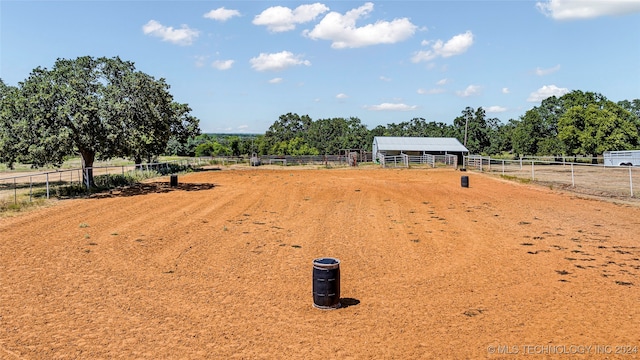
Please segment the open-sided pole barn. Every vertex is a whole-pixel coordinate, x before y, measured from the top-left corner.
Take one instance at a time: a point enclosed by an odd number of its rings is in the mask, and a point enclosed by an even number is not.
[[[387,164],[389,159],[396,159],[398,156],[407,166],[409,162],[415,162],[411,159],[418,159],[418,162],[430,163],[430,159],[434,159],[434,156],[444,156],[445,159],[450,159],[455,155],[455,165],[462,162],[462,157],[470,151],[455,138],[431,137],[389,137],[377,136],[373,138],[372,153],[375,160],[383,165]],[[447,164],[451,160],[446,160]]]

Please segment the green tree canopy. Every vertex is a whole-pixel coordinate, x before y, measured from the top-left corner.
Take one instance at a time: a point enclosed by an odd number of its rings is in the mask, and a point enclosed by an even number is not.
[[[377,130],[374,136],[400,136],[423,137],[456,137],[456,132],[453,126],[440,122],[428,122],[423,118],[414,118],[409,121],[401,122],[397,124],[393,123],[387,125],[386,128],[380,126],[373,130]]]
[[[617,105],[633,114],[638,119],[636,120],[640,121],[640,99],[635,99],[630,101],[628,100],[624,100],[617,103]],[[640,122],[637,124],[640,125]]]
[[[304,155],[318,155],[319,151],[315,148],[311,146],[301,137],[298,137],[288,140],[281,141],[272,146],[270,150],[270,154],[283,156],[286,155],[291,155],[295,156]]]
[[[597,93],[574,90],[558,98],[553,96],[542,101],[541,105],[528,110],[516,123],[512,133],[513,148],[516,153],[531,155],[557,155],[565,153],[576,154],[576,152],[583,154],[594,154],[595,149],[592,145],[585,147],[586,143],[578,145],[578,137],[574,132],[579,130],[583,133],[581,122],[587,108],[592,108],[589,112],[589,117],[596,115],[592,111],[607,109],[622,120],[634,123],[639,119],[632,112],[626,111],[623,105],[627,106],[630,110],[634,109],[635,102],[624,102],[620,105],[616,105],[601,94]],[[604,135],[599,141],[608,141]],[[574,128],[560,129],[567,126],[574,126]],[[567,116],[576,118],[572,121]],[[562,126],[559,122],[563,117]],[[602,143],[603,147],[610,147]],[[567,114],[571,109],[571,114]],[[638,126],[636,124],[636,134]],[[586,153],[582,151],[590,151]]]
[[[298,137],[304,137],[312,122],[312,119],[307,115],[300,116],[294,113],[288,113],[285,115],[281,115],[278,121],[274,122],[265,133],[265,138],[266,146],[270,147],[282,141],[288,141]]]
[[[67,155],[80,154],[85,168],[91,168],[95,159],[108,159],[114,157],[132,157],[138,162],[144,158],[148,159],[163,152],[171,136],[184,140],[200,133],[198,119],[189,115],[190,109],[187,105],[174,102],[164,79],[157,79],[136,70],[132,62],[124,61],[117,57],[112,58],[83,56],[73,60],[58,59],[51,69],[37,67],[24,82],[20,83],[18,95],[13,99],[15,111],[11,111],[12,120],[3,122],[20,137],[21,142],[9,150],[25,154],[24,159],[35,165],[60,164]],[[92,171],[87,171],[88,181],[92,183]]]
[[[344,149],[360,149],[367,146],[369,132],[364,124],[362,124],[359,118],[352,117],[347,119],[343,118],[320,119],[312,122],[306,134],[306,139],[310,146],[314,147],[322,154],[337,154]]]
[[[558,137],[565,145],[567,150],[572,154],[585,154],[596,156],[606,151],[636,149],[639,143],[638,129],[633,121],[633,115],[612,102],[608,102],[601,106],[594,104],[590,104],[585,107],[579,106],[572,107],[559,119],[558,126],[560,130]]]
[[[498,130],[500,124],[498,120],[494,118],[490,119],[486,119],[486,111],[481,107],[475,110],[471,106],[462,111],[462,116],[457,117],[454,121],[454,126],[458,134],[458,139],[462,138],[463,143],[471,153],[479,154],[482,153],[490,153],[492,150],[492,137],[497,136]],[[496,138],[496,147],[498,146]]]
[[[24,121],[18,117],[23,111],[19,108],[24,105],[19,96],[18,88],[6,85],[0,78],[0,162],[5,163],[12,167],[15,162],[21,160],[22,153],[20,151],[19,145],[22,141],[19,134],[16,130],[25,126]]]

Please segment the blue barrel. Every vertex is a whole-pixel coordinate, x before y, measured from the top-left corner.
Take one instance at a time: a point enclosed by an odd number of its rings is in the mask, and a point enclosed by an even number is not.
[[[335,309],[340,307],[340,271],[339,266],[340,262],[338,259],[326,257],[327,258],[318,258],[313,260],[313,295],[314,307],[322,309]]]

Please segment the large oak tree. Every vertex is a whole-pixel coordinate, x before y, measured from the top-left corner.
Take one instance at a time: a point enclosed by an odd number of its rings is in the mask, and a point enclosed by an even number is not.
[[[15,94],[10,92],[10,99],[3,101],[2,126],[20,139],[18,143],[2,150],[12,152],[13,156],[5,156],[5,160],[21,160],[36,165],[61,164],[68,155],[77,154],[81,156],[87,183],[93,184],[92,168],[94,161],[118,157],[132,157],[137,163],[162,153],[171,137],[185,140],[200,133],[199,120],[189,114],[191,110],[187,105],[174,102],[166,82],[136,70],[133,62],[124,61],[117,57],[112,58],[83,56],[76,59],[58,59],[51,69],[36,67],[25,81],[20,83]],[[7,111],[3,108],[10,102],[12,106]]]
[[[595,104],[590,104],[585,107],[575,106],[569,109],[558,121],[559,132],[558,137],[564,143],[571,154],[584,154],[596,156],[606,151],[619,150],[629,150],[637,148],[640,138],[638,131],[633,120],[633,115],[612,102],[607,102],[603,107]]]

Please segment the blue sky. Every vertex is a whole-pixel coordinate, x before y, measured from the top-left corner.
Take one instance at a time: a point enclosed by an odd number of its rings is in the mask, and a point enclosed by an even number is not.
[[[613,101],[640,99],[640,0],[444,1],[328,1],[320,2],[272,1],[47,1],[1,0],[0,5],[0,76],[6,84],[15,86],[39,66],[51,68],[57,58],[117,56],[135,63],[137,69],[157,78],[165,77],[177,102],[189,103],[204,132],[263,133],[284,113],[296,113],[316,119],[357,116],[368,128],[420,118],[450,124],[467,106],[485,108],[488,117],[496,117],[504,123],[517,118],[549,96],[576,90],[599,92]]]

